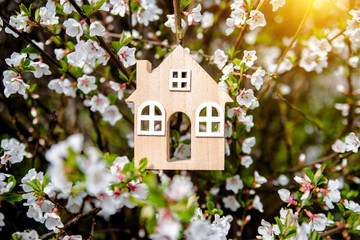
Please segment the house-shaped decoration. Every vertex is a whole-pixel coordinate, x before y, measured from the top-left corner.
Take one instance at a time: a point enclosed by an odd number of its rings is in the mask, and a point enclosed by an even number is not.
[[[149,169],[187,170],[224,170],[224,136],[225,104],[234,101],[227,93],[221,89],[208,73],[200,66],[182,46],[178,46],[157,68],[153,70],[150,62],[146,60],[138,60],[136,77],[137,83],[137,90],[125,101],[134,103],[135,122],[134,136],[135,166],[139,164],[140,159],[147,157]],[[187,114],[191,122],[191,159],[183,160],[171,160],[169,147],[170,139],[170,120],[173,115],[179,112]]]

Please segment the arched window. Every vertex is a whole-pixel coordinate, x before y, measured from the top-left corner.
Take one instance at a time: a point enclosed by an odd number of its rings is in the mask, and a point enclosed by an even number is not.
[[[161,104],[155,101],[147,101],[143,103],[142,103],[138,109],[137,120],[137,134],[140,135],[165,135],[165,110]]]
[[[223,137],[224,135],[224,113],[220,105],[214,102],[205,102],[198,107],[196,111],[196,136],[199,137]]]

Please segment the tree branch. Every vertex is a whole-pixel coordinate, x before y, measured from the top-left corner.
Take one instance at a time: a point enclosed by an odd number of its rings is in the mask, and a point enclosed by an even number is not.
[[[182,30],[181,23],[181,15],[180,4],[180,0],[173,0],[174,14],[176,29],[176,34],[177,44],[183,46]]]
[[[95,215],[102,209],[100,208],[95,208],[85,213],[80,214],[75,217],[66,223],[62,229],[64,230],[68,228],[74,224],[75,224],[80,221],[84,218],[85,218],[91,215]],[[56,234],[52,231],[50,232],[49,232],[40,236],[40,239],[45,239],[50,237],[54,234]]]

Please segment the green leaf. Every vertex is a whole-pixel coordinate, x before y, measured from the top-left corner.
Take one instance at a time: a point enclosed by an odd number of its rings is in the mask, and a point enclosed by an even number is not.
[[[110,154],[108,151],[106,154],[105,152],[104,159],[105,159],[107,163],[111,165],[116,158],[118,156],[115,154]]]
[[[321,176],[317,181],[316,185],[320,185],[326,183],[327,181],[327,179],[323,176]]]
[[[314,177],[314,174],[310,169],[306,168],[305,167],[304,171],[311,181],[313,181]]]
[[[8,180],[8,185],[11,181],[12,182],[12,186],[10,187],[9,192],[13,191],[12,190],[16,185],[16,180],[14,176],[12,175],[11,175]]]
[[[127,76],[119,69],[118,72],[119,70],[119,75],[120,79],[121,79],[126,82],[130,81],[129,80]]]
[[[117,100],[118,96],[117,94],[109,94],[108,97],[110,104],[111,105],[115,104],[116,100]]]
[[[188,6],[192,1],[193,0],[180,0],[180,7],[181,11],[185,9],[184,8]]]
[[[35,179],[30,182],[26,182],[25,184],[29,186],[35,190],[36,192],[40,192],[41,190],[39,181],[36,179]]]
[[[157,192],[153,192],[149,194],[148,199],[149,201],[157,207],[166,207],[167,205],[167,201],[163,198],[161,193]]]
[[[134,169],[134,165],[131,161],[130,163],[127,163],[124,167],[122,171],[122,172],[126,173],[124,172],[128,172],[133,169]]]
[[[97,2],[93,8],[93,11],[95,11],[99,9],[105,2],[107,0],[99,0],[101,1]]]
[[[206,204],[208,210],[211,211],[215,208],[215,205],[213,201],[208,201]]]
[[[4,195],[2,199],[3,200],[4,200],[12,204],[16,203],[14,202],[19,202],[23,200],[22,197],[22,195],[20,194],[7,194],[9,195]]]
[[[283,230],[284,227],[280,219],[278,218],[280,217],[275,217],[275,220],[279,228],[281,234],[282,234],[284,229]]]
[[[136,73],[136,69],[134,69],[131,73],[129,77],[129,83],[133,80],[134,76]]]
[[[120,42],[118,41],[112,41],[112,44],[115,50],[115,52],[118,52],[120,48]]]
[[[237,58],[236,57],[233,61],[234,64],[238,66],[240,66],[241,62],[242,61]]]
[[[139,163],[138,171],[139,170],[141,172],[145,171],[145,170],[147,166],[148,162],[147,158],[142,158]]]
[[[72,66],[69,70],[69,72],[73,74],[73,76],[74,74],[76,78],[81,78],[79,77],[83,76],[83,68],[77,67]]]
[[[93,6],[87,5],[82,5],[84,6],[80,6],[80,7],[83,11],[86,16],[88,17],[92,14],[94,10],[93,11]]]
[[[291,226],[290,228],[286,230],[285,236],[285,240],[286,239],[290,238],[296,235],[297,233],[297,228],[295,226]]]
[[[40,12],[40,8],[37,8],[35,11],[35,21],[38,22],[40,21],[39,12]]]
[[[23,4],[20,5],[20,10],[26,14],[24,15],[30,17],[31,16],[31,12],[29,12],[28,8]]]
[[[344,216],[345,212],[345,208],[344,208],[343,204],[339,203],[336,203],[339,209],[341,214]]]
[[[50,178],[48,173],[47,172],[44,176],[44,177],[42,185],[42,189],[43,189],[47,186],[50,181]]]

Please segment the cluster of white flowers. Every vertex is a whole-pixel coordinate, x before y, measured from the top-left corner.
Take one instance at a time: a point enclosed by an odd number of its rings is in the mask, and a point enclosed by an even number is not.
[[[348,25],[345,32],[344,31],[345,36],[348,36],[351,42],[351,46],[353,49],[355,51],[360,48],[360,10],[354,10],[354,9],[349,12],[352,17],[351,19],[347,20],[347,23]]]
[[[5,150],[4,151],[3,155],[1,157],[1,164],[4,165],[10,162],[12,164],[18,163],[22,161],[24,157],[25,156],[29,156],[29,155],[25,150],[25,144],[21,143],[17,140],[14,138],[10,138],[12,139],[2,139],[1,142],[1,148]]]
[[[241,28],[245,23],[245,22],[250,26],[250,30],[254,30],[258,27],[264,27],[266,24],[266,20],[263,13],[258,10],[251,10],[250,13],[249,13],[246,5],[243,0],[235,0],[230,6],[232,11],[229,18],[226,19],[226,24],[227,28],[225,30],[226,35],[230,35],[235,29],[236,28]]]
[[[308,47],[302,50],[301,58],[299,64],[299,66],[303,68],[305,71],[310,72],[315,70],[318,74],[322,72],[324,68],[327,68],[328,64],[328,52],[330,52],[332,48],[331,44],[330,44],[326,38],[324,38],[318,39],[317,37],[313,36],[304,44]]]
[[[230,215],[222,217],[216,214],[213,222],[211,222],[205,218],[200,208],[195,209],[195,214],[190,221],[190,224],[184,232],[185,237],[188,239],[198,239],[221,240],[226,240],[226,237],[231,226],[230,224],[233,219]]]
[[[356,134],[352,132],[345,137],[345,141],[343,141],[339,139],[335,141],[335,143],[331,146],[333,151],[339,153],[349,152],[352,151],[352,152],[357,153],[360,146],[360,142],[359,137],[355,135]]]

